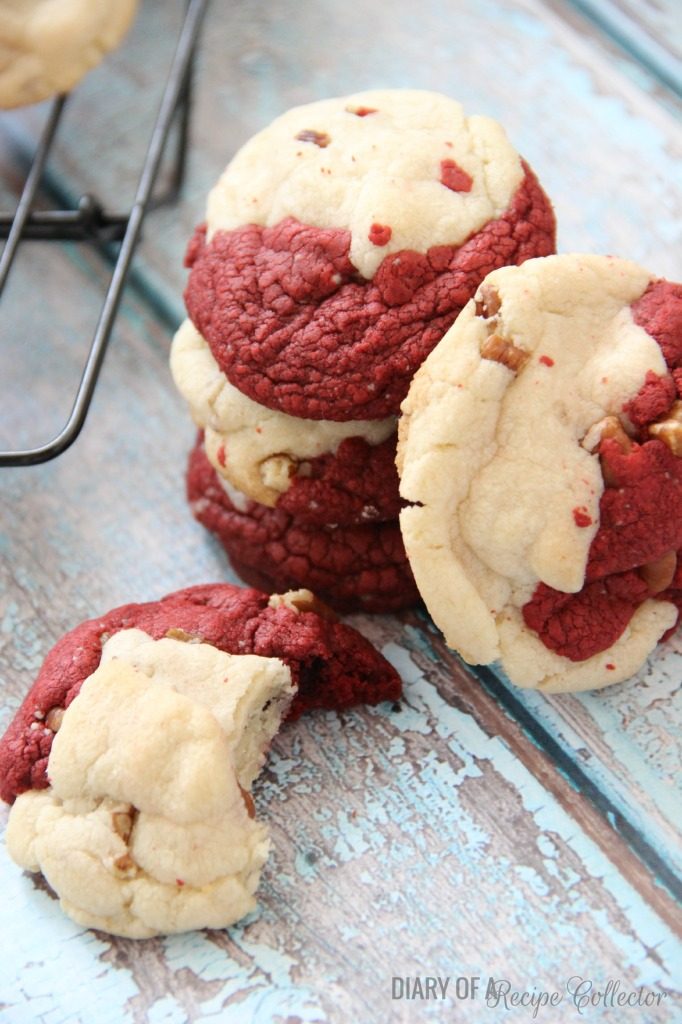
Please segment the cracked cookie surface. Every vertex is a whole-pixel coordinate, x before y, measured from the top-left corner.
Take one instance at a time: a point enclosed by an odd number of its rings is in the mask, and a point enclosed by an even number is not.
[[[485,117],[466,118],[459,103],[434,93],[392,89],[323,101],[287,112],[242,147],[208,198],[207,222],[196,234],[186,257],[191,270],[185,297],[190,316],[232,384],[254,401],[292,416],[326,420],[379,419],[396,414],[416,368],[445,332],[487,272],[497,267],[554,251],[554,216],[548,199],[497,123]]]

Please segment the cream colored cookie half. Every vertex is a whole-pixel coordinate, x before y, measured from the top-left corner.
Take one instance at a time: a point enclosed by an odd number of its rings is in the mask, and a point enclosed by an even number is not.
[[[413,504],[401,513],[401,528],[416,581],[431,614],[449,644],[473,665],[499,660],[514,683],[556,691],[587,689],[622,680],[635,672],[677,616],[669,602],[645,601],[618,642],[605,652],[579,664],[552,652],[523,623],[520,611],[540,582],[570,594],[582,589],[590,544],[597,530],[603,482],[592,428],[608,415],[616,415],[639,390],[648,370],[662,376],[668,372],[658,344],[633,321],[629,305],[643,293],[652,275],[632,262],[597,256],[566,255],[526,261],[521,267],[493,271],[415,376],[399,424],[398,464],[402,496]],[[592,519],[591,527],[578,527],[572,513],[578,508]],[[485,359],[480,350],[498,354]]]
[[[137,0],[118,0],[114,3],[103,0],[0,0],[0,107],[7,108],[39,102],[53,95],[69,91],[88,71],[99,63],[106,53],[117,46],[132,22],[137,6]]]
[[[397,419],[337,422],[297,418],[265,407],[245,396],[229,382],[218,366],[205,340],[190,321],[186,320],[179,329],[172,343],[170,363],[175,384],[188,403],[195,422],[205,430],[205,449],[209,459],[219,475],[248,497],[273,508],[281,494],[287,490],[295,476],[306,472],[306,461],[324,454],[335,453],[342,441],[351,437],[360,437],[372,445],[380,444],[395,432]]]
[[[156,641],[137,629],[119,632],[105,644],[102,662],[64,713],[48,759],[49,788],[20,795],[11,810],[7,830],[7,848],[14,860],[29,871],[41,871],[57,894],[65,912],[80,924],[136,939],[204,927],[222,928],[236,921],[255,907],[254,895],[269,846],[266,826],[255,820],[248,790],[294,693],[289,669],[277,659],[229,655],[205,644],[169,638]]]
[[[506,210],[524,174],[520,159],[498,122],[482,116],[466,117],[460,104],[438,93],[413,90],[378,90],[316,102],[290,110],[246,143],[231,162],[208,198],[207,219],[209,238],[218,230],[230,230],[248,223],[273,225],[288,217],[316,227],[345,229],[351,232],[350,261],[369,280],[385,256],[407,248],[424,253],[432,246],[459,244]],[[452,161],[472,178],[471,191],[452,191],[441,183],[441,161]],[[392,228],[391,238],[386,245],[375,245],[368,239],[373,223]],[[362,117],[353,112],[373,110]]]

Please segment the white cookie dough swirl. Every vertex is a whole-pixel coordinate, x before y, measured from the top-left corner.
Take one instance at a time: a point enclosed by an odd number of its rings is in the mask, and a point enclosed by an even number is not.
[[[401,513],[401,528],[418,588],[450,645],[472,664],[499,661],[514,683],[551,690],[578,690],[620,681],[634,673],[678,616],[672,588],[679,538],[682,464],[663,434],[674,435],[678,355],[663,348],[633,317],[633,306],[652,285],[652,274],[634,264],[606,257],[569,255],[528,261],[522,266],[493,272],[416,375],[403,407],[398,452],[402,496],[411,504]],[[643,561],[621,561],[614,576],[601,570],[595,559],[607,560],[609,544],[604,544],[605,515],[628,487],[653,522],[657,511],[636,484],[643,475],[659,482],[663,504],[678,510],[657,520],[660,536],[639,538]],[[636,402],[648,401],[655,391],[661,409],[658,422],[638,428],[632,421]],[[652,584],[649,560],[659,538],[667,564],[658,585]],[[564,612],[571,594],[580,597],[579,616]],[[599,637],[616,618],[612,641],[600,647]],[[612,484],[604,465],[606,455],[621,476]],[[619,530],[611,524],[613,550],[621,544]],[[528,625],[542,621],[540,632]]]

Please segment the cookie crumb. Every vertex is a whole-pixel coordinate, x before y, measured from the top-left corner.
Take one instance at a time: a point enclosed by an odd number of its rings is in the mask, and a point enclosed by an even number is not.
[[[473,180],[471,176],[457,164],[454,160],[448,158],[441,161],[440,167],[441,171],[440,182],[447,188],[455,192],[467,192],[471,191],[473,184]]]

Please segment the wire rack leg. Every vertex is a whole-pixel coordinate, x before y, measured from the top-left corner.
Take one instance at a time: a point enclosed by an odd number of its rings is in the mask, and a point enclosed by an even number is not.
[[[36,448],[11,452],[0,452],[0,466],[26,465],[44,462],[58,455],[71,445],[82,429],[102,364],[129,269],[140,234],[142,223],[150,203],[152,192],[173,122],[179,116],[179,149],[180,163],[184,162],[187,140],[191,63],[208,0],[190,0],[155,124],[127,225],[70,415],[63,429],[49,442]],[[35,173],[34,194],[42,173],[41,168]],[[26,201],[24,222],[30,211],[30,200]],[[184,168],[175,177],[181,183]],[[14,247],[18,244],[19,232]]]
[[[28,218],[30,214],[43,174],[46,162],[54,136],[66,102],[67,97],[61,94],[52,103],[46,124],[41,136],[35,155],[13,218],[13,223],[0,259],[0,295],[1,295]]]

